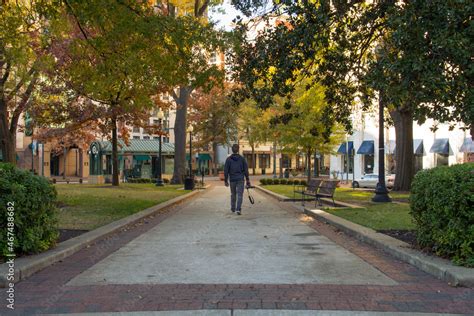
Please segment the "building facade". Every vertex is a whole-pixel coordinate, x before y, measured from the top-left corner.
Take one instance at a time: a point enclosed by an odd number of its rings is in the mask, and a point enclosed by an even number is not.
[[[474,161],[474,146],[468,130],[463,130],[463,124],[455,124],[453,130],[446,124],[437,124],[432,120],[427,120],[423,125],[413,124],[413,140],[415,171],[431,168],[443,165],[449,165]],[[359,179],[362,175],[373,173],[378,174],[379,149],[378,113],[360,112],[353,116],[354,134],[346,136],[346,141],[335,148],[335,154],[330,157],[330,169],[331,177],[346,180]],[[395,161],[395,127],[389,127],[384,130],[385,146],[385,174],[394,174],[398,164],[404,163]],[[438,127],[434,131],[433,126]]]

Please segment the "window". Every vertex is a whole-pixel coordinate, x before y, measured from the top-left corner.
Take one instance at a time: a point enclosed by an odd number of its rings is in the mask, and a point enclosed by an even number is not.
[[[150,139],[150,136],[144,136],[143,139]]]
[[[414,155],[414,163],[415,173],[423,169],[423,156],[421,155]]]
[[[266,168],[270,168],[270,155],[268,154],[259,154],[259,167],[263,169]]]
[[[255,161],[252,156],[252,154],[244,154],[244,157],[247,162],[248,166],[248,168],[253,168],[255,167],[254,162]]]
[[[211,64],[215,64],[217,61],[217,53],[213,52],[212,54],[211,52],[210,61]]]
[[[436,162],[436,166],[448,166],[449,164],[449,156],[448,154],[444,154],[436,153],[435,155]]]
[[[133,133],[140,133],[140,127],[138,127],[134,126],[133,129]]]
[[[364,173],[366,174],[373,173],[374,169],[374,155],[363,155]]]
[[[159,126],[159,120],[158,119],[154,119],[153,122],[153,123],[155,126]]]
[[[282,157],[282,168],[291,168],[291,158],[287,155],[283,154]]]
[[[133,136],[133,139],[140,139],[140,136]]]
[[[163,101],[170,101],[170,97],[168,93],[163,93],[161,97]]]
[[[165,143],[169,143],[169,137],[166,137],[166,136],[162,138],[162,141]]]
[[[341,172],[343,173],[347,173],[347,160],[348,156],[346,155],[342,155],[341,158],[341,163],[343,168],[342,168]],[[353,173],[354,159],[354,158],[351,154],[349,157],[349,173]]]

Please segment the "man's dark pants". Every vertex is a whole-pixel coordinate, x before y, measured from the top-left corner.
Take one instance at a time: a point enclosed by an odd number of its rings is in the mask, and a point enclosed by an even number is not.
[[[241,209],[242,202],[243,198],[244,186],[244,181],[242,180],[240,181],[232,181],[230,182],[231,196],[231,210],[234,211],[240,211]]]

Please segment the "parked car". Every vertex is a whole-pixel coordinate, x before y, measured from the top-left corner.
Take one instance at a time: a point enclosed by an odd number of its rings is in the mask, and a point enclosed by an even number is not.
[[[374,188],[377,186],[378,182],[378,174],[366,174],[361,177],[361,178],[353,180],[352,186],[355,188],[363,187],[366,188]],[[386,176],[386,184],[387,188],[393,188],[394,181],[395,177],[395,175],[388,175],[390,176]]]

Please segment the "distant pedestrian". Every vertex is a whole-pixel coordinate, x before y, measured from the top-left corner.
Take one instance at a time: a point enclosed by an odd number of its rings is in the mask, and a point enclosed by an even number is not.
[[[225,184],[228,188],[230,180],[231,200],[231,211],[237,213],[235,214],[241,215],[241,207],[243,198],[244,186],[244,178],[247,183],[247,187],[251,186],[249,178],[248,165],[245,159],[239,153],[239,145],[237,144],[232,145],[232,150],[233,154],[228,157],[225,163],[224,170],[225,180]]]

